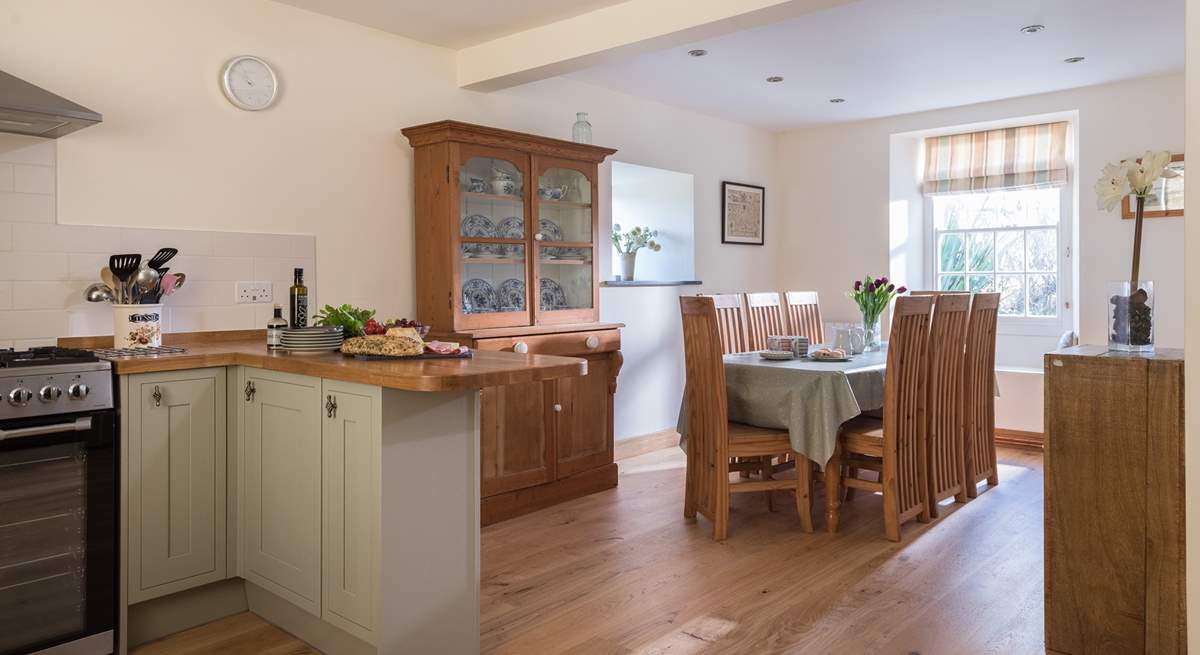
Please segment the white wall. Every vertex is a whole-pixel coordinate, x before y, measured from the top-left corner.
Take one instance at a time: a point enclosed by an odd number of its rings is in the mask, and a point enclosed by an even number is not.
[[[1106,343],[1106,284],[1125,275],[1131,253],[1133,221],[1122,221],[1118,214],[1097,210],[1089,189],[1104,165],[1154,149],[1184,150],[1183,75],[1170,75],[897,117],[793,131],[783,134],[778,141],[777,170],[793,182],[785,188],[785,241],[795,246],[820,236],[822,247],[806,247],[794,257],[778,258],[781,286],[814,288],[822,294],[827,320],[854,320],[855,309],[842,293],[849,281],[867,271],[887,271],[890,261],[889,232],[892,166],[891,137],[895,134],[1048,113],[1078,111],[1078,174],[1080,187],[1076,290],[1075,298],[1083,343]],[[1156,340],[1163,347],[1180,347],[1183,342],[1183,218],[1149,219],[1143,239],[1142,277],[1156,281]],[[1029,427],[1028,416],[998,416],[998,426],[1015,428],[1016,422]],[[1012,392],[1028,398],[1028,388]]]
[[[371,306],[386,315],[410,315],[414,307],[412,151],[398,131],[405,126],[451,118],[568,139],[576,111],[589,111],[597,144],[618,148],[621,161],[694,174],[697,277],[725,288],[771,287],[782,238],[756,248],[720,245],[720,181],[733,180],[764,185],[774,194],[774,137],[770,133],[564,79],[549,80],[487,95],[456,87],[454,52],[264,0],[115,0],[103,3],[62,0],[7,0],[0,7],[0,59],[3,69],[103,113],[104,123],[58,140],[57,202],[59,223],[311,234],[316,236],[317,294],[323,301]],[[271,110],[254,113],[234,109],[218,90],[217,74],[228,57],[248,52],[272,62],[281,80],[281,98]],[[662,325],[678,320],[678,307],[644,294],[627,300],[647,316],[659,311]],[[608,165],[601,171],[601,234],[610,228]],[[646,334],[628,329],[623,340],[632,351]],[[609,247],[600,247],[600,271],[611,271]],[[779,203],[767,202],[769,224],[778,226]]]
[[[643,248],[636,256],[635,279],[664,281],[673,280],[693,280],[695,275],[695,180],[692,174],[615,161],[611,163],[612,183],[612,221],[627,232],[637,226],[649,227],[659,232],[655,240],[663,249],[657,253]],[[612,279],[623,270],[614,245],[612,272],[606,279]]]
[[[1188,649],[1192,652],[1200,652],[1200,551],[1200,368],[1198,354],[1200,350],[1200,303],[1195,300],[1195,286],[1193,282],[1191,301],[1186,303],[1185,416],[1186,420],[1185,457],[1186,559],[1187,563],[1186,599],[1188,636]],[[1200,0],[1187,0],[1186,15],[1186,41],[1188,45],[1186,57],[1186,135],[1187,151],[1200,153]],[[1200,268],[1195,262],[1200,261],[1200,223],[1194,219],[1186,222],[1186,263],[1190,258],[1192,265],[1185,264],[1185,274],[1197,273]],[[1185,206],[1200,207],[1200,185],[1191,185],[1186,188]]]

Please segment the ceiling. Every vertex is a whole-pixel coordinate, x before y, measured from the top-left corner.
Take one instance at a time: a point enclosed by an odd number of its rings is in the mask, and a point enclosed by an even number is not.
[[[378,29],[435,45],[459,49],[556,21],[579,15],[606,6],[618,4],[623,0],[309,0],[276,0],[282,3]]]
[[[874,118],[1034,94],[1182,70],[1184,65],[1184,0],[901,0],[862,0],[817,13],[573,73],[572,78],[704,113],[773,129]],[[1021,26],[1042,23],[1046,29],[1038,34],[1020,33]],[[688,49],[708,49],[707,57],[689,57]],[[1083,63],[1065,64],[1064,57],[1085,56]],[[776,74],[785,81],[770,85],[764,78]],[[834,96],[846,99],[841,105],[828,102]]]

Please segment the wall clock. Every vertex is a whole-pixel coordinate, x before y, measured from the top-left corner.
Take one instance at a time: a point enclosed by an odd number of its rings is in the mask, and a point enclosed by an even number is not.
[[[233,58],[226,63],[221,76],[222,90],[229,101],[235,106],[243,110],[254,111],[266,109],[273,104],[277,96],[278,87],[276,75],[268,63],[256,56],[242,55]]]

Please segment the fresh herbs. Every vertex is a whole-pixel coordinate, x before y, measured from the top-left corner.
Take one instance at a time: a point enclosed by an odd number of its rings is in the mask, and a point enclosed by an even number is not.
[[[347,304],[336,307],[326,304],[315,318],[315,325],[331,327],[340,326],[343,330],[344,336],[348,337],[361,336],[364,332],[364,325],[377,313],[372,309],[360,309]]]

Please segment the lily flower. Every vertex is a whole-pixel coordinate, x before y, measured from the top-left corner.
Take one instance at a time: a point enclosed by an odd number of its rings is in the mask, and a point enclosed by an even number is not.
[[[1094,188],[1097,195],[1097,208],[1108,211],[1112,210],[1121,199],[1130,193],[1130,177],[1126,171],[1128,164],[1123,163],[1119,165],[1109,164],[1103,169],[1101,178],[1095,183]]]
[[[1167,172],[1167,167],[1172,159],[1169,151],[1152,152],[1148,150],[1139,161],[1127,163],[1127,174],[1131,190],[1135,195],[1144,196],[1150,193],[1155,182],[1161,177],[1172,177],[1176,175],[1174,171]]]

